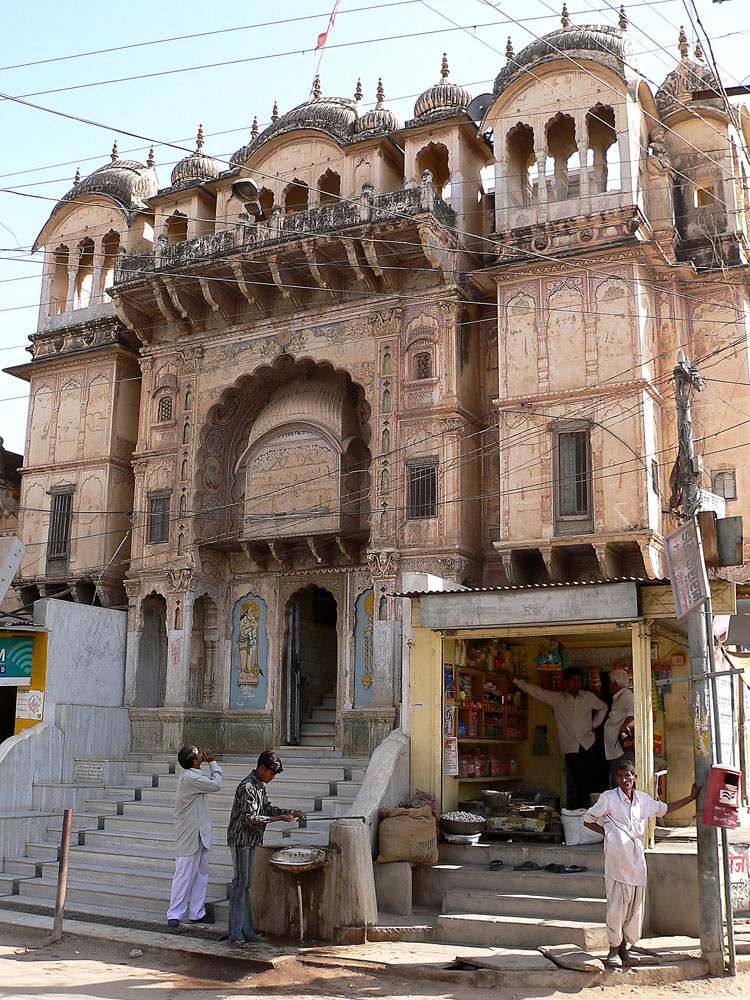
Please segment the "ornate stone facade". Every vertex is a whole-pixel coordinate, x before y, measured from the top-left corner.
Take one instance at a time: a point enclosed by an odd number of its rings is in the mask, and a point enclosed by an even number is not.
[[[479,129],[466,113],[472,96],[450,80],[447,62],[404,126],[385,107],[381,86],[375,110],[362,115],[359,100],[314,96],[250,136],[225,169],[198,144],[159,189],[154,164],[112,159],[64,195],[37,240],[46,253],[43,295],[30,363],[15,370],[32,384],[28,442],[24,461],[21,534],[32,544],[18,582],[24,596],[58,591],[129,606],[127,695],[136,747],[173,749],[188,737],[243,752],[297,738],[300,718],[322,698],[334,698],[338,747],[368,753],[397,720],[401,692],[399,594],[405,573],[426,573],[457,584],[522,583],[661,573],[661,537],[670,525],[664,495],[676,447],[668,383],[678,347],[711,361],[713,378],[737,381],[732,404],[750,406],[737,360],[748,345],[740,321],[747,288],[742,256],[748,221],[747,169],[736,120],[712,100],[687,113],[686,87],[711,75],[684,58],[654,99],[636,70],[626,29],[566,25],[514,55],[498,76]],[[750,471],[738,459],[718,394],[708,390],[695,407],[696,432],[708,443],[707,470],[736,471],[736,512],[750,493]]]

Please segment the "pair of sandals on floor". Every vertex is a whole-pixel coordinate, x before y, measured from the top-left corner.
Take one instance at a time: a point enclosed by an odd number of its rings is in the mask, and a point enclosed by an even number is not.
[[[514,866],[513,870],[518,872],[539,871],[544,870],[553,873],[564,874],[581,873],[587,871],[586,866],[572,865],[566,865],[553,863],[543,866],[533,861],[526,861],[518,865]],[[496,871],[503,867],[503,862],[499,859],[495,859],[489,863],[489,870]]]

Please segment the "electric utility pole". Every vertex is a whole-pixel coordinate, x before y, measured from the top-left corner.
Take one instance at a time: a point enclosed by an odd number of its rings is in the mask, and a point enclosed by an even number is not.
[[[696,816],[700,939],[703,956],[708,963],[711,976],[724,974],[724,951],[717,832],[715,827],[703,824],[701,807]],[[700,799],[704,799],[712,756],[713,737],[710,722],[710,713],[707,654],[709,641],[713,642],[713,636],[707,637],[706,618],[702,607],[688,614],[688,634],[693,722],[694,764],[695,782],[704,786]],[[692,392],[703,390],[702,382],[697,370],[687,364],[684,354],[680,350],[677,364],[673,371],[677,407],[678,463],[683,519],[694,519],[700,505],[700,485],[694,450],[690,404]]]

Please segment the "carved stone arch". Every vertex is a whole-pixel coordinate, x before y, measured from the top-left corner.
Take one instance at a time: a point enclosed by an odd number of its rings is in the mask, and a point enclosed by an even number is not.
[[[432,174],[432,179],[436,192],[441,195],[446,185],[450,184],[451,174],[450,156],[448,148],[444,143],[431,141],[417,151],[415,158],[416,180],[420,181],[424,171],[429,170]]]
[[[371,409],[363,387],[353,380],[349,372],[329,361],[282,353],[271,362],[262,364],[251,372],[242,374],[232,385],[225,387],[218,400],[208,411],[198,437],[195,491],[195,509],[205,513],[195,520],[198,540],[206,541],[213,537],[239,537],[241,501],[235,478],[241,454],[247,451],[251,430],[269,402],[280,389],[303,377],[314,386],[317,380],[337,383],[343,396],[350,421],[358,432],[353,435],[342,426],[339,440],[358,438],[359,453],[356,457],[350,446],[341,453],[349,476],[350,460],[354,462],[354,472],[362,481],[359,488],[364,496],[369,496],[370,441],[372,430],[370,425]],[[298,426],[302,415],[298,412],[295,418]],[[279,406],[279,416],[283,416],[284,406]],[[365,503],[359,511],[362,517],[366,508]],[[291,412],[286,423],[293,424]]]

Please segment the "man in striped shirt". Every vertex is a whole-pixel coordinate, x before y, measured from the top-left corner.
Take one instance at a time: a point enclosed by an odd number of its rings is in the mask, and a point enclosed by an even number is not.
[[[253,928],[249,893],[253,867],[255,847],[262,844],[266,825],[270,822],[279,821],[289,822],[294,818],[305,818],[301,810],[288,811],[271,805],[265,786],[283,770],[281,759],[275,751],[266,750],[259,756],[256,767],[237,787],[227,832],[227,842],[231,851],[234,868],[234,875],[229,894],[229,942],[234,947],[246,947],[248,943],[262,940]]]

